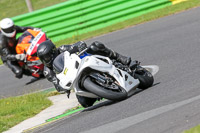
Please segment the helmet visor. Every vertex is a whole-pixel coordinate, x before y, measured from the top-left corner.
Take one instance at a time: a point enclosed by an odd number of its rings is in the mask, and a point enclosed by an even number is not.
[[[50,67],[51,66],[52,66],[53,61],[57,55],[57,52],[56,51],[52,51],[52,52],[46,54],[41,57],[40,58],[42,62],[46,65]]]
[[[51,61],[53,57],[52,54],[49,53],[47,54],[42,57],[42,61],[46,64],[49,64]]]
[[[11,27],[4,29],[2,27],[2,30],[6,33],[13,33],[15,31],[14,26],[11,26]]]

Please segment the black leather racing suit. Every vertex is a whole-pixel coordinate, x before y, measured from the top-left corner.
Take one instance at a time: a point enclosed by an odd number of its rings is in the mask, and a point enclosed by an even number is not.
[[[18,65],[15,55],[16,55],[16,50],[15,50],[18,40],[16,39],[16,35],[13,37],[11,38],[4,36],[0,31],[0,52],[1,58],[4,64],[8,66],[16,76],[17,78],[21,78],[23,73],[23,72],[22,68]],[[26,27],[14,26],[15,30],[16,28],[16,33],[17,35],[17,33],[21,33],[27,30],[28,29],[35,29],[32,27]]]

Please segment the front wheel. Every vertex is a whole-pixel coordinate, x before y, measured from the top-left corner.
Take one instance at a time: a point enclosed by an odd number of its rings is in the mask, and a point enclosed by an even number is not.
[[[97,99],[95,98],[90,98],[82,96],[76,95],[77,98],[79,103],[85,108],[89,107],[93,105]]]
[[[144,68],[140,67],[138,71],[135,72],[135,78],[137,78],[140,82],[139,86],[138,87],[138,88],[143,89],[143,90],[148,88],[152,86],[154,81],[153,75],[147,70]]]
[[[90,77],[88,77],[84,80],[83,84],[84,88],[89,91],[95,94],[100,97],[115,101],[123,100],[123,99],[127,98],[127,91],[126,93],[125,89],[118,85],[114,83],[110,85],[104,84],[100,84],[94,79]]]

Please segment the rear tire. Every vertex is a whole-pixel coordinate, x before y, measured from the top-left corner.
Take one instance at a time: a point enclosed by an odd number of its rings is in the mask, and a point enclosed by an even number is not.
[[[84,88],[89,91],[95,94],[100,97],[115,101],[117,101],[122,100],[127,98],[127,93],[124,88],[120,87],[122,86],[117,86],[121,89],[118,91],[114,91],[110,89],[104,87],[96,83],[94,82],[96,81],[92,81],[90,77],[88,77],[84,80],[83,84]]]
[[[76,95],[77,98],[79,103],[85,108],[89,107],[93,105],[97,99],[95,98],[90,98],[82,96]]]
[[[148,88],[152,86],[154,82],[154,80],[153,76],[149,71],[144,68],[143,68],[140,70],[135,72],[135,78],[137,78],[140,82],[139,86],[138,87],[138,88],[143,89],[143,90]]]

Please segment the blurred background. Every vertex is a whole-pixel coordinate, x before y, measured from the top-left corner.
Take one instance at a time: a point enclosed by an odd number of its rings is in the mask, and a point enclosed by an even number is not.
[[[19,15],[24,14],[29,12],[29,9],[27,3],[30,3],[32,6],[33,11],[36,10],[50,6],[63,2],[68,1],[66,0],[0,0],[0,20],[7,17],[13,17]]]

